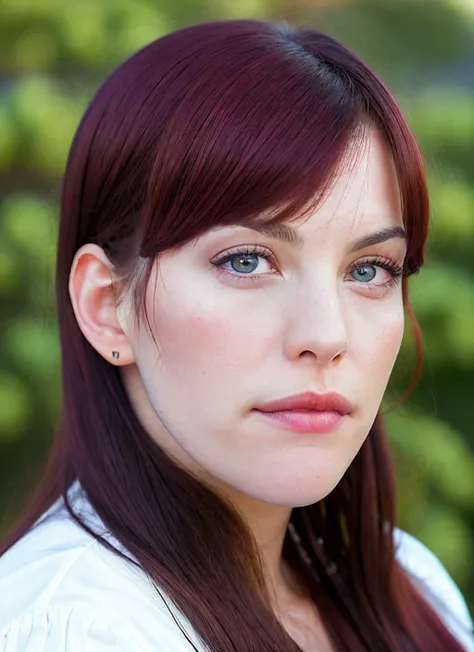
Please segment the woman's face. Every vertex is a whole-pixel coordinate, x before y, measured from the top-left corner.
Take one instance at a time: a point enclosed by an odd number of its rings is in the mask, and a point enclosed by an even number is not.
[[[153,438],[184,465],[215,486],[227,487],[267,503],[296,507],[319,501],[334,488],[361,447],[376,416],[402,341],[404,322],[401,278],[392,275],[388,268],[401,269],[407,247],[402,233],[356,249],[361,239],[403,226],[399,194],[391,157],[378,133],[372,131],[363,155],[353,169],[339,176],[325,203],[305,221],[285,225],[293,229],[296,243],[240,226],[217,228],[179,249],[165,252],[155,266],[146,298],[155,343],[144,325],[135,332],[124,311],[121,322],[133,346],[136,364],[123,369],[129,393],[140,418]],[[306,392],[330,392],[342,394],[351,404],[350,413],[340,419],[330,432],[300,432],[286,423],[255,410],[264,403]],[[300,426],[306,416],[295,417]]]

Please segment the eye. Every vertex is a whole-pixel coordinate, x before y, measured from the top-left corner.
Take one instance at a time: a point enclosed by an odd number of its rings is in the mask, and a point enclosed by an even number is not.
[[[264,247],[258,245],[246,246],[227,251],[219,255],[210,262],[213,267],[218,269],[219,273],[227,275],[236,281],[257,281],[273,274],[278,271],[274,256],[271,251]],[[380,291],[396,284],[403,274],[403,266],[399,265],[387,258],[375,257],[356,262],[349,271],[350,279],[372,291]]]
[[[265,248],[256,246],[251,247],[247,246],[246,247],[226,252],[211,261],[212,265],[218,268],[224,273],[228,273],[232,276],[241,277],[259,278],[263,275],[274,272],[275,268],[269,261],[274,258],[270,251]],[[259,274],[252,274],[258,270]]]
[[[386,288],[396,284],[403,274],[403,266],[397,264],[389,259],[377,257],[358,262],[351,267],[350,274],[353,280],[361,284],[370,285],[377,288]],[[378,270],[383,270],[382,277],[382,281],[377,283],[370,283],[380,275]],[[385,281],[383,280],[384,276],[387,277]]]

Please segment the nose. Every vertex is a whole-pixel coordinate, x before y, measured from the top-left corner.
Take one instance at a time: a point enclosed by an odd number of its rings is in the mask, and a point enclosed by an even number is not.
[[[344,307],[335,288],[320,288],[314,291],[314,283],[311,289],[300,292],[291,303],[287,310],[284,339],[284,352],[287,359],[294,360],[304,356],[312,357],[318,365],[323,366],[333,361],[338,361],[346,354],[348,347],[348,334]]]

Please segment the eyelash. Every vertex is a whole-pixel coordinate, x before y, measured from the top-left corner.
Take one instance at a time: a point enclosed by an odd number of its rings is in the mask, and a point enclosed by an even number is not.
[[[238,274],[238,272],[232,272],[223,268],[224,264],[231,261],[236,258],[244,256],[258,256],[268,260],[275,268],[274,261],[274,256],[266,249],[258,246],[250,247],[249,246],[242,248],[227,252],[211,262],[211,265],[219,269],[219,273],[228,274],[237,281],[244,280],[259,281],[267,275]],[[354,270],[367,266],[372,266],[382,268],[390,274],[390,279],[385,283],[373,287],[386,288],[391,287],[397,284],[403,275],[404,270],[403,266],[395,263],[389,259],[378,256],[367,258],[354,264],[349,271],[349,274]],[[361,284],[370,286],[370,282]]]

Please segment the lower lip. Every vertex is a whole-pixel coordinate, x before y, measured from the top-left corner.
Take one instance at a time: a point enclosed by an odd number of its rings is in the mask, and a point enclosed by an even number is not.
[[[327,433],[335,430],[345,416],[340,413],[333,411],[304,411],[292,410],[272,412],[266,412],[255,410],[265,417],[275,422],[287,429],[300,433]]]

